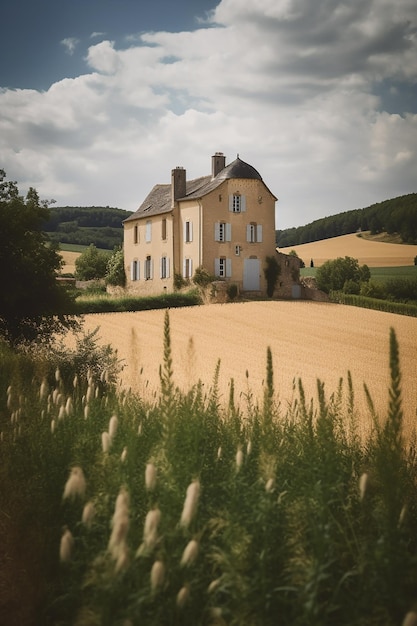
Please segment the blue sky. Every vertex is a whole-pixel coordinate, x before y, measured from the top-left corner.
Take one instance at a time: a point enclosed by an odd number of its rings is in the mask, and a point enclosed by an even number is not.
[[[417,190],[417,6],[414,0],[314,0],[252,0],[249,4],[238,0],[59,0],[15,0],[2,7],[0,87],[0,164],[23,191],[34,185],[43,198],[54,198],[58,205],[109,205],[135,211],[154,184],[169,182],[172,167],[184,165],[189,179],[210,173],[210,156],[222,150],[230,163],[237,154],[256,168],[278,198],[276,217],[277,229],[302,225],[319,218]]]

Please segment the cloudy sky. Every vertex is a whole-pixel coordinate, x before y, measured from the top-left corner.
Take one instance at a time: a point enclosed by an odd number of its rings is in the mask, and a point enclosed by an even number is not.
[[[417,3],[411,0],[230,0],[12,0],[1,8],[0,69],[0,164],[23,192],[35,185],[42,198],[55,199],[58,205],[108,205],[135,211],[155,183],[168,183],[173,166],[185,166],[188,179],[211,173],[211,155],[221,150],[231,162],[237,155],[255,167],[279,200],[277,207],[277,229],[303,225],[318,218],[417,191]]]

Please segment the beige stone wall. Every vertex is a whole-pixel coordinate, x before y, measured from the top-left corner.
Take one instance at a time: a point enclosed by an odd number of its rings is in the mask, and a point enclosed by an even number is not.
[[[125,269],[127,281],[126,286],[127,291],[144,295],[153,295],[173,290],[174,269],[172,243],[172,233],[173,229],[172,216],[170,213],[147,217],[125,223],[124,228],[124,247]],[[169,260],[169,278],[160,279],[160,258],[165,255]],[[145,264],[147,256],[151,257],[153,268],[153,278],[145,281]],[[131,280],[131,263],[134,259],[139,261],[139,280]],[[151,242],[146,242],[146,223],[149,219],[151,223]],[[162,239],[162,222],[165,218],[166,222],[166,239]],[[136,224],[138,228],[138,240],[135,244],[134,230]]]
[[[300,260],[296,257],[292,255],[287,255],[276,251],[276,257],[280,266],[281,270],[274,293],[275,298],[292,299],[294,296],[294,286],[298,284],[301,288],[300,277]],[[300,288],[300,297],[305,298],[305,292]]]

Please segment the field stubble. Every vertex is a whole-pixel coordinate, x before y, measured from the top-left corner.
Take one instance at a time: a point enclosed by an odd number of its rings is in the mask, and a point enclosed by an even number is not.
[[[232,379],[235,387],[235,398],[241,407],[245,406],[245,394],[252,393],[254,398],[261,399],[264,386],[267,346],[272,349],[275,391],[284,408],[294,395],[294,382],[301,378],[308,399],[316,397],[317,379],[323,380],[328,395],[336,391],[341,377],[347,383],[347,372],[351,372],[355,394],[355,404],[361,426],[365,429],[372,423],[362,383],[369,388],[376,409],[383,418],[386,413],[390,380],[389,363],[389,328],[394,327],[399,345],[402,376],[403,405],[406,430],[415,424],[417,401],[417,323],[414,318],[331,303],[268,301],[209,305],[169,310],[175,385],[186,391],[200,379],[207,390],[212,384],[216,366],[220,359],[219,389],[222,402],[227,403]],[[159,391],[159,369],[163,359],[163,344],[164,310],[127,313],[94,314],[85,316],[85,329],[91,330],[99,326],[100,341],[112,344],[125,364],[120,383],[148,398]]]

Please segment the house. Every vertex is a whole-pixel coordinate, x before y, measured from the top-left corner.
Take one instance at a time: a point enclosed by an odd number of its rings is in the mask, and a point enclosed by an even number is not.
[[[154,295],[173,291],[179,276],[188,281],[192,278],[197,268],[203,268],[221,281],[235,284],[240,293],[262,295],[267,294],[267,284],[264,271],[268,257],[276,257],[281,269],[274,295],[291,297],[291,285],[299,282],[299,260],[277,253],[275,239],[275,205],[277,198],[269,189],[256,169],[238,157],[227,166],[224,154],[217,152],[211,159],[211,175],[188,180],[184,167],[176,167],[171,174],[171,184],[156,184],[136,212],[124,220],[124,253],[127,282],[127,290],[145,295]]]

